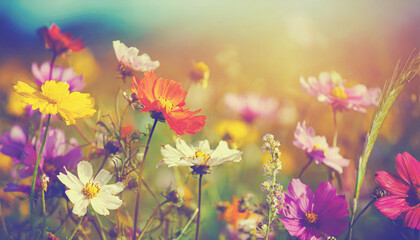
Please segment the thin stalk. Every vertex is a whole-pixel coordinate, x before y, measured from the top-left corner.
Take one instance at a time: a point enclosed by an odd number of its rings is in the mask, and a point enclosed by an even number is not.
[[[165,202],[160,203],[154,210],[145,225],[142,231],[141,230],[141,234],[138,239],[139,240],[141,240],[143,236],[146,232],[146,231],[156,214],[158,209],[160,209],[163,205],[167,203],[167,201],[163,201]]]
[[[96,212],[97,211],[93,211],[98,223],[100,228],[100,232],[102,239],[106,240],[106,236],[103,230],[104,228],[102,223],[99,217]]]
[[[308,162],[302,169],[298,176],[299,180],[301,178],[304,172],[309,166],[312,162],[313,160],[310,158]]]
[[[43,220],[43,239],[47,239],[47,231],[46,227],[47,229],[46,218],[46,212],[45,197],[45,193],[43,188],[41,186],[41,194],[42,204]]]
[[[202,187],[202,180],[203,174],[200,174],[199,179],[199,187],[198,191],[199,196],[198,203],[198,215],[197,219],[196,226],[195,240],[198,240],[199,238],[200,219],[201,213],[201,205]]]
[[[84,216],[82,216],[79,221],[74,230],[68,239],[68,240],[72,240],[76,233],[78,229],[81,224],[82,220],[83,220]]]
[[[145,149],[142,162],[141,164],[139,177],[138,182],[138,187],[136,197],[135,209],[133,225],[133,229],[134,233],[132,239],[135,240],[136,238],[137,225],[139,208],[140,202],[140,195],[142,183],[143,172],[145,164],[146,157],[150,146],[151,139],[152,137],[158,121],[156,118],[155,120],[149,134],[148,140]]]
[[[189,226],[192,222],[198,213],[199,211],[199,209],[197,208],[194,213],[185,226],[182,230],[178,237],[174,240],[179,240],[183,235],[185,233]]]
[[[2,225],[3,231],[7,238],[8,238],[9,240],[10,236],[8,232],[5,220],[1,210],[2,210],[1,207],[1,200],[0,202],[0,220]]]
[[[33,233],[35,232],[35,228],[34,223],[35,225],[35,219],[33,211],[34,211],[34,197],[36,180],[38,172],[38,170],[40,162],[44,148],[47,136],[48,129],[50,124],[51,114],[49,114],[47,120],[46,126],[44,131],[41,145],[40,149],[35,166],[32,181],[31,191],[30,202],[30,207],[31,225]]]

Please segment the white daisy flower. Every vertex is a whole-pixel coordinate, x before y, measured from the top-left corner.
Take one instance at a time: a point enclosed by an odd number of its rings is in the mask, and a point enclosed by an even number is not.
[[[152,61],[149,55],[145,53],[139,56],[139,50],[134,47],[128,47],[123,43],[118,40],[117,41],[113,41],[113,45],[114,49],[117,59],[124,69],[129,72],[132,71],[143,71],[141,72],[149,71],[153,71],[160,66],[159,61]]]
[[[120,193],[124,189],[124,185],[121,181],[110,185],[106,185],[112,176],[108,171],[103,169],[93,178],[93,172],[92,165],[86,161],[80,161],[77,166],[77,177],[70,172],[66,170],[67,175],[62,173],[58,174],[58,178],[68,189],[65,193],[73,204],[73,213],[80,217],[86,214],[89,204],[91,204],[93,208],[98,214],[105,215],[109,215],[108,209],[114,210],[118,208],[122,205],[122,200],[118,197],[113,195]]]
[[[186,143],[183,139],[178,138],[176,141],[176,149],[170,145],[163,145],[161,149],[161,153],[163,157],[162,162],[170,167],[177,166],[190,166],[193,170],[193,174],[208,174],[214,166],[217,166],[229,162],[239,162],[243,159],[241,159],[242,152],[238,150],[229,148],[227,142],[221,140],[215,150],[211,150],[208,140],[204,140],[199,142],[198,147],[195,147]]]

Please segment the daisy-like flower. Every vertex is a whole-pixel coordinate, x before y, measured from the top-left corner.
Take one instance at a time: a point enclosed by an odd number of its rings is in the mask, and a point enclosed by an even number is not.
[[[208,81],[210,73],[208,65],[203,62],[195,62],[197,63],[193,63],[193,67],[189,74],[190,78],[192,81],[197,83],[199,82],[201,83],[203,88],[207,88],[208,84]]]
[[[334,170],[341,174],[343,172],[343,168],[348,166],[350,162],[349,160],[342,157],[339,153],[339,147],[330,147],[327,142],[326,138],[323,136],[316,136],[314,129],[311,127],[307,127],[305,122],[301,123],[299,122],[296,129],[294,136],[295,136],[293,144],[297,147],[305,151],[309,158],[309,159],[314,160],[316,164],[321,163]]]
[[[177,138],[176,141],[176,148],[175,148],[168,144],[162,146],[161,153],[163,157],[162,162],[170,167],[179,166],[190,166],[193,174],[206,174],[210,173],[213,167],[230,162],[240,162],[242,153],[241,151],[234,149],[229,149],[227,142],[221,140],[215,150],[211,150],[208,140],[204,140],[200,141],[197,147],[187,144],[183,139]]]
[[[125,73],[129,75],[134,71],[140,71],[144,72],[149,71],[153,71],[160,66],[159,61],[152,61],[149,55],[145,53],[139,56],[139,50],[134,47],[128,47],[123,43],[118,40],[117,41],[113,41],[113,45],[116,56],[118,61],[120,65],[120,69]]]
[[[234,112],[240,115],[241,118],[248,123],[252,123],[256,118],[272,119],[275,117],[278,109],[278,103],[276,99],[267,97],[260,96],[256,94],[237,95],[233,93],[225,94],[224,101],[227,107]]]
[[[53,66],[52,75],[52,79],[49,79],[51,66],[51,62],[44,62],[40,67],[35,63],[32,64],[32,72],[36,80],[36,82],[39,86],[43,85],[46,81],[50,80],[54,80],[62,82],[65,82],[69,84],[69,91],[78,91],[82,90],[85,86],[82,75],[77,75],[73,68],[66,68],[58,66]]]
[[[92,165],[86,161],[81,161],[77,166],[77,170],[78,178],[70,172],[66,170],[66,174],[61,173],[56,177],[67,187],[66,194],[70,201],[74,204],[73,213],[81,217],[86,214],[88,206],[91,204],[95,212],[102,215],[109,215],[109,210],[114,210],[119,208],[122,204],[122,200],[115,195],[123,191],[124,185],[121,181],[114,184],[106,185],[113,176],[108,171],[103,169],[93,178],[93,172]]]
[[[409,153],[405,153],[396,155],[395,166],[399,176],[393,174],[385,171],[376,172],[375,178],[379,185],[380,185],[390,194],[378,199],[375,204],[381,213],[387,217],[394,220],[400,217],[404,219],[404,226],[414,229],[420,230],[420,162],[413,157]]]
[[[150,112],[152,117],[153,118],[163,122],[166,121],[171,128],[179,135],[187,134],[192,135],[202,130],[206,121],[206,117],[202,115],[195,116],[201,109],[194,111],[189,111],[189,107],[185,107],[185,99],[187,92],[181,89],[181,84],[173,80],[157,78],[154,72],[145,72],[144,77],[140,82],[136,76],[133,77],[133,81],[131,87],[132,91],[144,106],[141,112]]]
[[[301,77],[300,80],[302,91],[312,96],[317,98],[319,102],[324,102],[332,106],[333,109],[339,111],[348,110],[352,110],[364,113],[366,112],[366,107],[373,107],[378,104],[381,91],[379,88],[373,88],[369,89],[364,85],[359,84],[347,89],[344,85],[345,81],[335,72],[330,73],[324,72],[319,75],[319,80],[314,77],[309,77],[307,81]]]
[[[36,89],[25,83],[20,81],[14,86],[16,92],[24,97],[23,102],[28,105],[31,105],[33,110],[39,109],[40,112],[44,114],[50,114],[54,115],[59,114],[65,121],[67,125],[75,124],[75,119],[80,119],[87,118],[93,115],[96,111],[94,108],[94,100],[88,93],[70,92],[68,83],[51,80],[52,81],[46,81],[41,87],[41,89]]]
[[[295,236],[300,240],[320,240],[332,236],[337,237],[343,233],[348,223],[344,219],[349,216],[348,205],[344,195],[336,196],[336,189],[328,182],[322,182],[314,194],[308,186],[304,184],[298,179],[293,179],[288,188],[288,194],[285,195],[285,203],[283,207],[279,212],[285,218],[279,218],[290,235]]]
[[[43,36],[46,47],[53,50],[57,55],[64,53],[68,51],[78,52],[84,49],[83,43],[81,38],[73,39],[73,34],[68,32],[69,33],[62,33],[60,29],[57,25],[53,24],[49,28],[43,27],[39,29],[39,33]]]

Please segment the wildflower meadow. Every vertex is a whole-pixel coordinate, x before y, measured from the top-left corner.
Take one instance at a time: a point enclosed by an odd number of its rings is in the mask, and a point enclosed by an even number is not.
[[[415,1],[383,2],[379,8],[371,2],[281,2],[269,1],[217,2],[56,1],[25,2],[2,1],[0,7],[0,240],[53,239],[131,239],[204,239],[238,240],[255,239],[342,240],[383,239],[420,239],[420,20],[420,11]]]

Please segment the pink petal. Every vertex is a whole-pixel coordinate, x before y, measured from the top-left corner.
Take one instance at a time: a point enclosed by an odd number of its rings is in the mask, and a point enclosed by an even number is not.
[[[390,196],[386,196],[381,198],[377,200],[375,204],[374,204],[382,214],[389,218],[394,220],[403,213],[407,211],[411,208],[405,198],[403,198],[399,196],[392,195]]]
[[[396,162],[396,169],[401,178],[409,184],[412,185],[417,184],[415,185],[420,185],[420,162],[410,155],[410,154],[406,152],[402,154],[398,154],[395,160]]]
[[[412,210],[410,210],[407,214],[405,218],[404,225],[410,228],[420,230],[420,208],[418,207],[417,207]]]
[[[397,195],[401,197],[405,197],[409,196],[407,194],[410,189],[410,186],[408,185],[398,177],[393,174],[389,173],[385,171],[380,171],[375,174],[375,179],[378,183],[381,186],[387,191],[391,193],[392,194]]]

